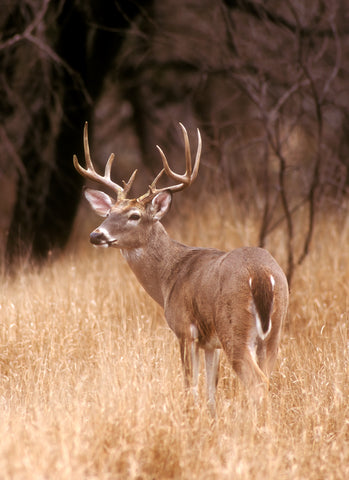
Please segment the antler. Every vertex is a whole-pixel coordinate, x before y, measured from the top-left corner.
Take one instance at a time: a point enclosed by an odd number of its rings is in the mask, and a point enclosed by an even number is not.
[[[179,123],[182,130],[184,140],[185,148],[186,170],[184,175],[177,174],[171,170],[165,155],[161,148],[157,145],[159,151],[162,158],[163,166],[164,167],[149,186],[147,193],[137,199],[145,203],[151,201],[154,196],[160,192],[165,191],[178,192],[191,185],[197,176],[199,168],[202,145],[201,135],[199,129],[197,129],[198,143],[196,156],[193,169],[192,166],[190,147],[187,131],[183,124]],[[163,174],[164,172],[171,178],[180,183],[175,185],[158,189],[156,187],[157,182]]]
[[[88,125],[86,121],[84,128],[83,140],[86,166],[88,168],[83,168],[79,163],[76,155],[73,156],[73,161],[75,169],[83,176],[89,179],[97,182],[107,187],[116,193],[118,200],[126,198],[131,188],[135,178],[137,170],[133,172],[128,182],[123,181],[123,188],[111,180],[110,176],[111,172],[111,168],[115,157],[113,153],[110,155],[105,168],[105,172],[103,176],[97,173],[94,167],[91,159],[88,138]]]

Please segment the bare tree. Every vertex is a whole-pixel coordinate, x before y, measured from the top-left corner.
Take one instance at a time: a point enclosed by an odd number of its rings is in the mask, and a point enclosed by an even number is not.
[[[215,175],[222,180],[218,189],[230,189],[246,210],[252,203],[260,218],[259,244],[266,245],[276,230],[282,231],[286,247],[287,276],[290,282],[296,267],[307,257],[313,236],[317,211],[326,204],[325,199],[340,203],[348,188],[349,169],[347,59],[343,53],[349,46],[346,18],[348,11],[344,0],[335,0],[331,2],[290,0],[284,2],[251,0],[192,1],[116,2],[108,6],[103,2],[60,2],[61,10],[47,0],[15,3],[11,18],[1,19],[5,34],[0,42],[3,69],[0,85],[6,99],[0,134],[13,154],[19,178],[17,202],[8,240],[8,259],[16,257],[20,249],[31,247],[34,257],[46,257],[51,247],[62,247],[67,239],[79,196],[80,183],[71,173],[71,154],[80,151],[79,138],[83,121],[92,119],[96,101],[105,90],[105,77],[109,75],[110,84],[117,84],[129,105],[143,160],[152,171],[157,168],[153,139],[168,146],[171,159],[180,147],[173,133],[173,124],[180,120],[190,127],[198,125],[202,131],[205,146],[202,177]],[[31,68],[19,69],[17,65],[28,65],[22,58],[31,58]],[[113,116],[121,107],[116,103],[110,110]]]
[[[17,179],[17,195],[7,240],[6,259],[10,266],[24,255],[39,261],[46,259],[52,249],[64,247],[68,238],[80,198],[82,183],[72,168],[72,153],[81,151],[79,139],[81,127],[85,121],[90,119],[94,104],[102,89],[105,75],[110,68],[123,39],[123,31],[139,10],[136,4],[121,1],[118,5],[111,3],[73,1],[51,2],[47,0],[19,0],[1,9],[0,16],[3,34],[0,40],[0,53],[2,68],[0,79],[1,96],[6,102],[1,112],[2,138],[6,139],[8,158],[16,160]]]
[[[239,42],[244,36],[238,34],[234,47],[235,56],[244,47],[245,58],[239,58],[244,68],[235,69],[233,75],[240,87],[256,107],[262,129],[266,185],[264,207],[260,232],[260,245],[264,245],[267,237],[281,222],[285,224],[287,244],[287,276],[290,283],[296,266],[301,264],[308,254],[314,231],[315,218],[319,203],[319,196],[324,190],[324,180],[321,176],[324,160],[325,146],[331,134],[335,134],[331,125],[331,115],[341,116],[341,109],[337,102],[338,90],[343,87],[340,77],[343,65],[341,40],[338,29],[340,2],[334,2],[319,9],[315,2],[308,12],[302,2],[290,0],[271,12],[257,2],[240,2],[252,17],[258,38],[263,39],[259,44],[247,41]],[[306,163],[306,169],[290,157],[303,145],[298,145],[293,149],[291,145],[299,134],[299,129],[307,142],[312,144],[312,148],[300,160]],[[278,172],[275,176],[274,196],[271,191],[271,170],[273,163],[272,156],[278,163]],[[302,207],[307,209],[306,222],[297,220],[296,213]],[[232,14],[225,16],[228,31],[232,30]],[[297,242],[296,230],[301,233],[301,240]],[[277,199],[280,203],[281,211],[277,207]]]

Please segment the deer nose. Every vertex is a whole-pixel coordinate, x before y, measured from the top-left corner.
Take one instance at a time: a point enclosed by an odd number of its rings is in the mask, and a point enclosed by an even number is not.
[[[107,239],[103,231],[98,230],[100,229],[95,229],[90,235],[90,242],[95,245],[99,245],[107,242]]]

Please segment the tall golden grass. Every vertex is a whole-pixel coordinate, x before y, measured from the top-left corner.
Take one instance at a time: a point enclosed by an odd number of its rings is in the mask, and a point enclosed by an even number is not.
[[[349,348],[348,333],[349,223],[342,224],[329,215],[319,219],[311,253],[294,277],[287,325],[284,329],[278,363],[271,380],[271,386],[267,402],[257,412],[223,356],[217,395],[217,420],[212,422],[206,409],[203,371],[200,378],[201,405],[194,407],[184,393],[179,353],[176,339],[165,323],[161,311],[139,286],[118,251],[93,249],[88,243],[88,238],[74,239],[74,245],[64,256],[40,270],[26,269],[14,279],[2,276],[0,298],[0,479],[283,479],[349,479]],[[170,225],[171,237],[191,243],[227,248],[256,243],[257,223],[244,219],[228,205],[219,213],[214,202],[205,208],[205,214],[188,215]],[[282,262],[283,258],[282,235],[270,239],[270,250]]]

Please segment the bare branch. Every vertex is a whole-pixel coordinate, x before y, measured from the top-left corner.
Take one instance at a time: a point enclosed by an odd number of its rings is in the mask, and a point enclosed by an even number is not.
[[[33,44],[43,52],[49,58],[55,63],[65,69],[71,77],[75,80],[82,92],[88,104],[92,104],[92,100],[83,80],[80,74],[75,70],[62,58],[44,41],[33,33],[40,25],[42,23],[47,12],[50,0],[43,0],[42,7],[31,23],[27,26],[23,32],[16,34],[4,42],[0,43],[0,51],[7,49],[22,41],[26,41]]]
[[[9,138],[5,129],[1,124],[0,126],[0,144],[5,147],[5,148],[9,154],[15,165],[17,170],[20,172],[23,177],[25,177],[25,168],[22,160],[18,154],[15,147],[12,142]]]
[[[92,100],[90,95],[80,74],[75,70],[61,57],[46,43],[39,38],[28,33],[25,38],[36,46],[42,51],[55,63],[65,69],[72,78],[75,79],[84,96],[87,103],[92,104]]]
[[[40,10],[33,20],[25,29],[22,33],[16,34],[0,44],[0,51],[8,48],[23,40],[26,40],[32,33],[42,22],[47,12],[50,0],[43,0],[42,6]]]
[[[334,66],[331,73],[327,79],[321,93],[321,100],[323,100],[327,93],[333,81],[338,75],[340,68],[342,56],[342,50],[337,28],[332,18],[331,20],[331,27],[336,47],[336,57]]]

